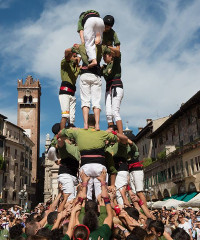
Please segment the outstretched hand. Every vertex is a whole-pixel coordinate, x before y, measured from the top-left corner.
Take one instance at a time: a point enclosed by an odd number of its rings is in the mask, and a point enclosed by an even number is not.
[[[101,182],[106,182],[106,180],[107,172],[105,168],[104,168],[101,173],[100,176],[97,177],[97,179]]]
[[[83,183],[87,183],[89,181],[90,177],[86,175],[84,171],[82,170],[80,173],[80,177]]]

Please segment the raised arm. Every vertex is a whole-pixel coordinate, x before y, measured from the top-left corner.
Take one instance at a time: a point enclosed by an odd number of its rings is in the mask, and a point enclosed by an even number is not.
[[[107,190],[106,179],[106,175],[107,173],[105,169],[104,169],[99,177],[96,178],[101,182],[101,188],[102,190],[101,195],[104,200],[105,206],[106,206],[107,216],[104,221],[104,224],[107,224],[110,228],[111,230],[112,226],[113,220],[112,208],[110,202],[109,196]]]

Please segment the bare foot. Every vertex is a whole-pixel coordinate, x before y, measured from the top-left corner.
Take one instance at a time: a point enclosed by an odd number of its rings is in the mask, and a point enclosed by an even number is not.
[[[62,148],[64,144],[64,140],[62,138],[58,138],[58,143],[57,143],[60,148]]]
[[[91,68],[97,65],[97,60],[95,59],[94,58],[88,66],[88,68]]]
[[[88,130],[86,129],[88,129],[88,124],[85,124],[84,122],[84,129]]]
[[[96,124],[95,127],[96,131],[100,131],[100,129],[99,124]]]
[[[97,33],[96,34],[95,43],[96,45],[100,44],[101,40],[101,36],[99,32]]]

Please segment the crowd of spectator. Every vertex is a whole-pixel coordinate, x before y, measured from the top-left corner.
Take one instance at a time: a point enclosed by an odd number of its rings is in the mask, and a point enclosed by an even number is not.
[[[82,184],[78,184],[77,191],[78,193],[76,199],[69,201],[61,189],[55,200],[50,200],[44,204],[40,203],[29,213],[24,213],[22,208],[16,205],[12,208],[0,210],[0,220],[1,224],[0,239],[16,239],[21,240],[25,239],[36,240],[65,239],[85,240],[94,239],[98,240],[115,239],[154,240],[160,239],[163,240],[194,240],[192,239],[200,240],[200,211],[195,211],[191,208],[178,210],[172,207],[169,211],[166,208],[150,210],[128,187],[122,189],[128,196],[129,202],[123,206],[116,203],[116,191],[105,184],[106,172],[103,171],[101,175],[97,178],[101,183],[101,194],[98,199],[90,200],[86,200],[87,192],[87,183],[89,178],[83,171],[81,174]]]

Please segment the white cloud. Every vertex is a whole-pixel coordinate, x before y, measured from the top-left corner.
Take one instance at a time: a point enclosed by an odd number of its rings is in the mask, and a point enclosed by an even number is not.
[[[194,35],[200,27],[199,17],[200,5],[200,1],[194,1],[181,9],[179,6],[180,1],[158,1],[161,13],[163,17],[161,21],[152,16],[152,13],[145,9],[141,9],[140,1],[132,1],[128,0],[124,1],[117,0],[109,1],[100,1],[94,0],[86,1],[83,5],[81,0],[72,0],[65,3],[51,7],[50,5],[45,9],[38,20],[34,22],[26,21],[17,24],[14,28],[1,32],[0,40],[4,40],[4,44],[0,45],[0,49],[2,56],[13,56],[10,60],[10,65],[15,69],[23,66],[26,72],[33,72],[41,78],[44,77],[49,79],[48,84],[58,86],[60,82],[60,60],[62,59],[65,49],[69,47],[74,43],[79,42],[79,38],[76,28],[78,17],[81,12],[87,9],[97,9],[103,16],[107,14],[114,14],[116,21],[114,28],[117,32],[121,42],[122,56],[122,79],[124,83],[125,96],[121,108],[122,117],[124,121],[129,121],[129,125],[136,126],[145,125],[145,118],[155,118],[165,116],[175,112],[179,107],[181,103],[188,100],[199,88],[199,81],[200,71],[199,67],[200,57],[199,43],[194,43]]]
[[[7,120],[11,122],[12,122],[12,123],[17,125],[17,107],[15,106],[7,106],[9,107],[4,107],[6,108],[2,107],[0,109],[0,114],[5,115],[3,116],[7,117]]]

